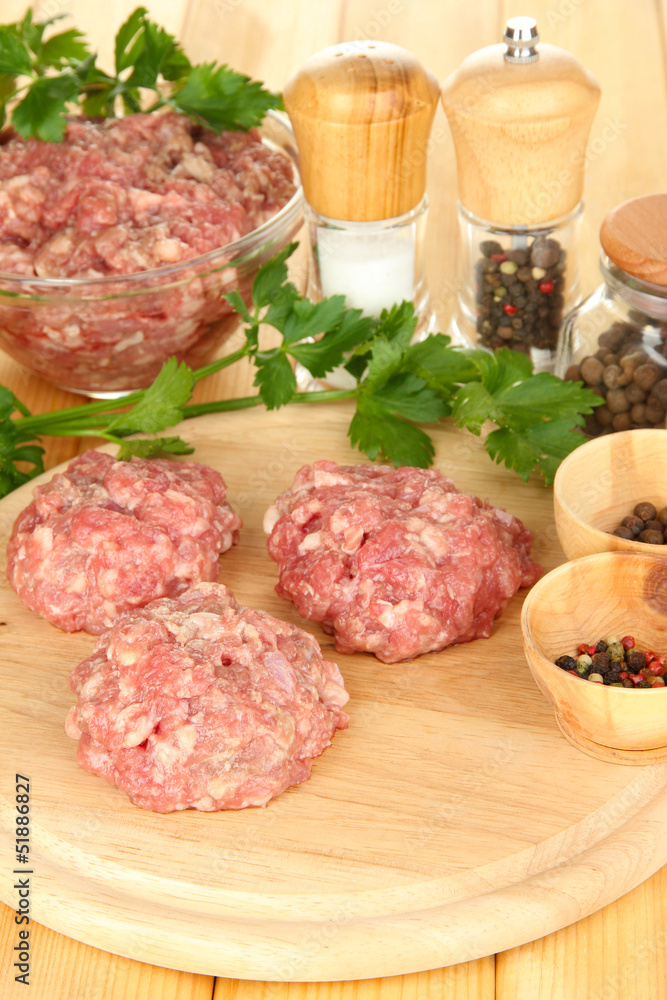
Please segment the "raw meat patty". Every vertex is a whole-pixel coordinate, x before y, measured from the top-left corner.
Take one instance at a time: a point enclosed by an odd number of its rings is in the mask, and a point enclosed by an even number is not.
[[[194,583],[218,579],[218,555],[236,543],[242,522],[225,500],[226,487],[218,472],[198,463],[134,458],[129,462],[117,461],[107,454],[89,451],[72,461],[65,471],[34,491],[34,499],[16,520],[8,546],[7,576],[23,603],[65,631],[83,630],[96,634],[109,627],[120,612],[136,608],[162,596],[175,596]]]
[[[279,496],[264,518],[269,554],[281,567],[277,594],[293,602],[299,613],[335,634],[336,648],[342,652],[369,651],[385,662],[395,662],[490,634],[494,619],[519,587],[532,585],[542,571],[529,557],[533,534],[511,515],[460,491],[437,471],[364,464],[348,467],[321,460],[298,471],[292,488]]]
[[[78,760],[81,767],[103,776],[128,794],[136,805],[161,813],[192,807],[206,811],[259,806],[310,775],[312,760],[328,746],[335,731],[348,725],[342,706],[349,700],[337,665],[322,658],[318,643],[311,635],[266,613],[240,607],[223,584],[201,583],[174,599],[163,598],[134,613],[126,613],[98,640],[93,654],[73,670],[69,683],[80,698],[68,715],[66,733],[79,741]]]

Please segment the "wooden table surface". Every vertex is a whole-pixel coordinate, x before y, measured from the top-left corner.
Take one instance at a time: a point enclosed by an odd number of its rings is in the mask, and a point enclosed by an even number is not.
[[[667,155],[667,0],[531,0],[520,9],[504,0],[145,0],[155,19],[178,36],[192,61],[217,59],[279,88],[311,53],[340,40],[375,37],[406,46],[442,81],[472,50],[500,41],[506,17],[520,13],[535,16],[543,40],[568,48],[601,81],[602,99],[589,142],[580,264],[584,294],[597,285],[598,230],[603,216],[614,205],[632,196],[663,190]],[[218,979],[152,967],[87,947],[41,927],[33,926],[30,988],[14,983],[13,948],[17,941],[13,910],[0,906],[0,994],[7,1000],[25,996],[33,1000],[227,1000],[423,1000],[663,1000],[667,995],[667,868],[615,903],[559,932],[514,950],[457,966],[419,974],[357,982],[313,984],[264,983]],[[454,305],[457,255],[456,180],[453,145],[441,106],[433,126],[428,188],[431,206],[427,242],[428,275],[442,329]],[[46,0],[35,5],[41,17],[69,12],[100,54],[100,65],[111,65],[112,39],[118,26],[136,5],[135,0]],[[43,411],[77,403],[77,399],[28,374],[0,352],[0,377],[32,410]],[[249,393],[249,370],[237,365],[197,386],[197,400]],[[47,440],[47,468],[84,450],[75,439]],[[3,23],[23,15],[25,0],[1,0]],[[0,875],[6,879],[9,862],[3,858]]]

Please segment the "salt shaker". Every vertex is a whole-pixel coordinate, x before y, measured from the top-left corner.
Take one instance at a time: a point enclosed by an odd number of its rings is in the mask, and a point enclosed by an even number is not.
[[[438,82],[407,49],[381,41],[352,41],[328,47],[310,58],[284,88],[284,103],[292,123],[299,152],[299,166],[305,196],[310,248],[308,294],[313,299],[343,293],[349,306],[361,309],[365,315],[376,316],[401,300],[413,300],[422,336],[436,328],[424,270],[424,234],[427,214],[426,173],[428,139],[439,96]]]
[[[596,80],[569,52],[540,41],[534,18],[516,17],[508,20],[502,43],[473,52],[443,84],[442,99],[454,139],[457,160],[461,254],[458,307],[448,332],[455,342],[495,350],[503,345],[530,354],[536,370],[553,370],[558,332],[564,313],[580,299],[576,245],[581,215],[587,140],[601,93]]]

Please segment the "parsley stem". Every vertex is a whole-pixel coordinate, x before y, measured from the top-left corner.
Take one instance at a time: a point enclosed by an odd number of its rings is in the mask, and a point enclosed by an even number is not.
[[[214,412],[225,412],[255,407],[263,404],[260,395],[251,396],[191,405],[183,407],[183,419],[190,418]],[[356,396],[356,390],[327,390],[319,392],[308,392],[298,393],[293,396],[289,403],[325,402],[352,399]]]
[[[250,353],[250,345],[247,343],[236,351],[201,368],[194,371],[195,382],[217,372],[237,362]]]
[[[143,398],[145,390],[140,390],[115,399],[101,400],[47,413],[30,415],[16,420],[16,424],[22,429],[55,436],[66,436],[75,432],[77,423],[81,422],[80,433],[85,428],[102,426],[106,423],[105,416],[109,416],[137,403]],[[247,344],[236,351],[193,372],[195,382],[235,363],[250,352]],[[98,416],[98,420],[93,422],[90,418]]]

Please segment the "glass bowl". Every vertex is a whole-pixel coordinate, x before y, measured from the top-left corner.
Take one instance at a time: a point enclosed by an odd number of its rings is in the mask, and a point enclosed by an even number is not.
[[[0,347],[32,372],[69,391],[99,398],[113,398],[150,385],[166,359],[173,355],[195,368],[207,363],[239,324],[239,318],[222,295],[236,289],[249,303],[252,283],[259,268],[290,241],[301,225],[303,198],[297,167],[297,149],[287,117],[270,111],[259,129],[262,141],[291,158],[297,190],[286,205],[271,219],[247,235],[213,251],[175,264],[135,273],[98,278],[46,278],[0,273]]]

